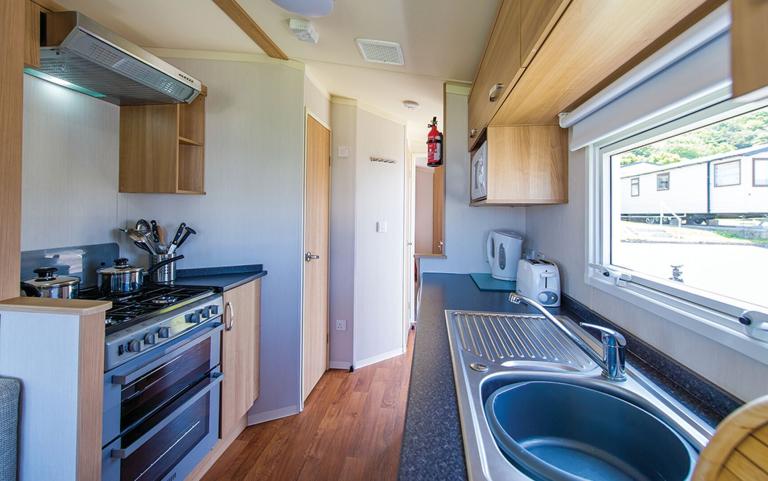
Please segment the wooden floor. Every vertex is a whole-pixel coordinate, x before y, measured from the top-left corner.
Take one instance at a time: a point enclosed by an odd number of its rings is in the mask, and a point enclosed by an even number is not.
[[[202,481],[255,480],[283,481],[308,480],[390,481],[397,478],[413,349],[414,331],[410,331],[407,354],[350,372],[334,370],[325,373],[306,401],[304,411],[297,415],[247,428],[233,443],[205,476]]]

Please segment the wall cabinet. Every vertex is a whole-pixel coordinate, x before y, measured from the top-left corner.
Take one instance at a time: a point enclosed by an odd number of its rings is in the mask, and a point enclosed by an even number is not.
[[[494,205],[530,205],[566,203],[568,199],[567,131],[557,126],[490,126],[487,130],[487,153],[486,162],[487,184],[487,198],[472,202],[473,206]]]
[[[526,2],[519,0],[504,0],[501,5],[484,54],[479,67],[469,98],[469,144],[471,150],[479,138],[482,131],[488,124],[498,108],[521,74],[520,22],[521,18],[521,4]]]
[[[120,154],[119,191],[130,193],[151,193],[204,194],[205,97],[205,89],[191,104],[173,104],[126,106],[120,107]]]
[[[221,418],[220,437],[224,439],[234,430],[242,426],[241,421],[259,395],[259,353],[261,280],[258,279],[225,292],[223,296],[225,311],[223,316],[224,328],[222,335],[222,360],[221,367],[224,374],[221,393]]]
[[[765,47],[765,42],[756,39],[764,39],[766,27],[768,23],[768,2],[764,0],[732,0],[731,5],[732,16],[731,37],[731,71],[733,82],[733,97],[748,95],[753,99],[768,97],[768,51]]]
[[[37,4],[30,0],[26,0],[25,5],[25,29],[24,52],[24,62],[26,66],[33,67],[40,67],[40,50],[41,16],[44,10]]]

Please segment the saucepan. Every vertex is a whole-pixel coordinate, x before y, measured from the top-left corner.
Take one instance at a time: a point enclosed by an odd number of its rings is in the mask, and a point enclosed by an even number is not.
[[[184,255],[179,255],[156,263],[152,267],[145,271],[144,268],[130,265],[127,258],[120,258],[115,260],[113,266],[102,268],[97,271],[99,289],[103,295],[130,294],[137,292],[142,288],[145,280],[145,273],[151,275],[156,271],[167,265],[183,259]]]

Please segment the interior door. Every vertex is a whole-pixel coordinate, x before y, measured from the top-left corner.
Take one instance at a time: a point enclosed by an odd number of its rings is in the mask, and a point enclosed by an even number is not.
[[[307,397],[328,367],[329,291],[329,219],[330,155],[330,130],[308,114],[306,128],[306,172],[305,195],[304,241],[303,312],[303,400]]]

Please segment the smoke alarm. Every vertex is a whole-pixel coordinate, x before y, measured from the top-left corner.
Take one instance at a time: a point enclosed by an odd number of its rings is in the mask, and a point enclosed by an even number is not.
[[[388,64],[391,65],[404,65],[404,59],[402,50],[400,44],[388,41],[358,38],[356,41],[362,55],[367,62]]]
[[[409,110],[418,110],[420,106],[420,104],[419,103],[413,100],[403,100],[402,103],[405,108]]]
[[[289,28],[299,40],[306,42],[317,44],[319,39],[319,35],[314,26],[310,21],[294,18],[289,18]]]

